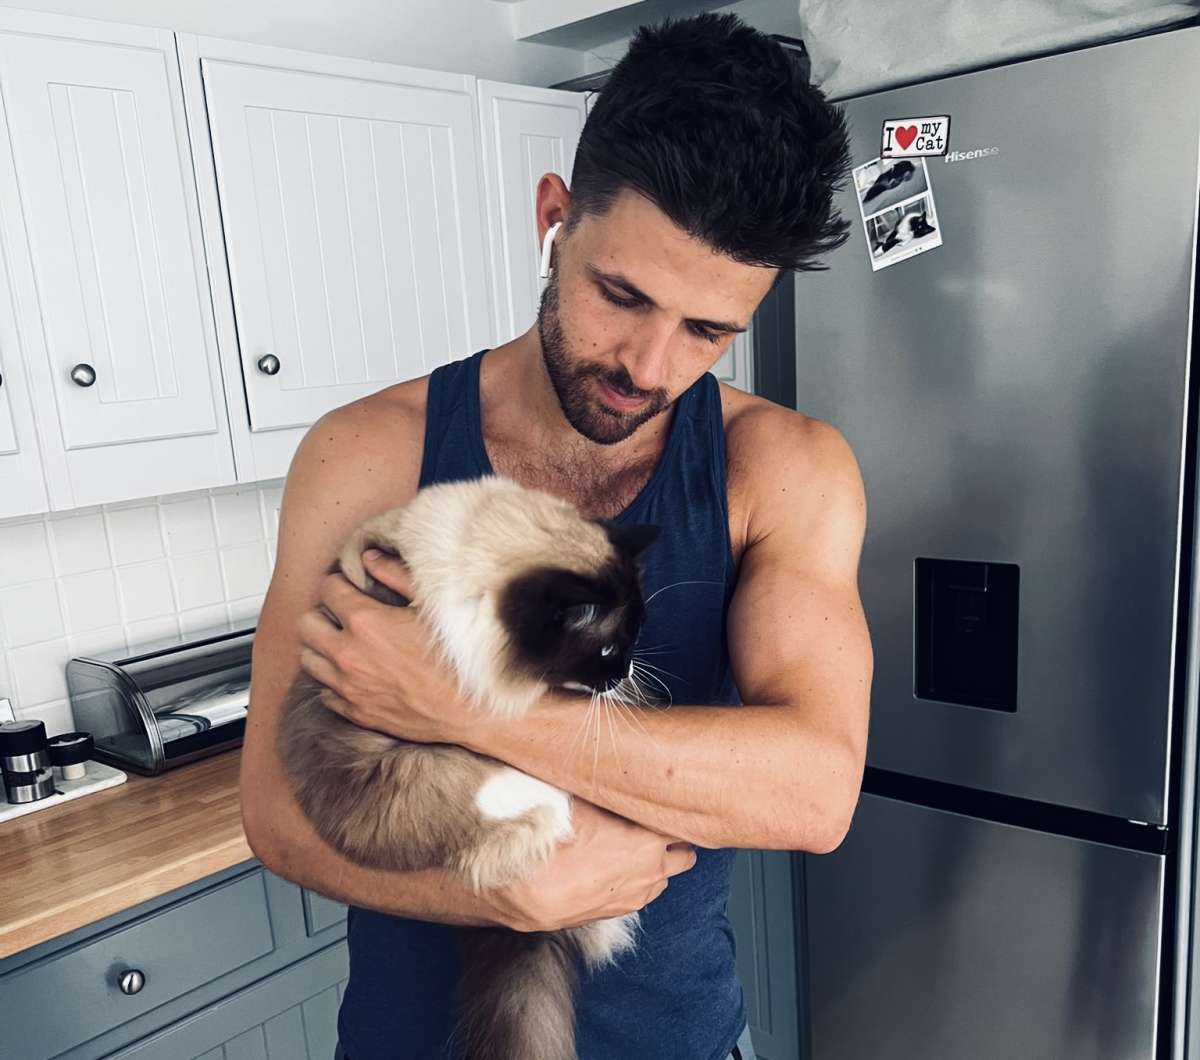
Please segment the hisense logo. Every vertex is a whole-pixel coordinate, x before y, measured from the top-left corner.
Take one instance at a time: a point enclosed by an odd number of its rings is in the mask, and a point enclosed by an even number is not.
[[[987,156],[993,156],[999,154],[999,149],[997,145],[985,148],[975,149],[964,151],[950,151],[944,157],[945,163],[950,163],[981,158]]]

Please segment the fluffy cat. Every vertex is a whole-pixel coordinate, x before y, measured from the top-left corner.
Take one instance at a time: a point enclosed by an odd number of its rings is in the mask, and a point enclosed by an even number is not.
[[[623,527],[608,519],[585,519],[568,501],[495,475],[422,488],[409,503],[368,520],[351,535],[330,571],[340,571],[361,590],[390,605],[410,602],[368,575],[360,556],[370,546],[398,555],[407,566],[421,612],[466,696],[478,708],[507,719],[523,715],[551,686],[606,693],[630,679],[632,652],[645,616],[637,558],[659,534],[656,526]],[[322,704],[322,685],[301,670],[286,698],[279,730],[279,752],[299,803],[319,834],[346,857],[365,866],[398,870],[442,867],[458,871],[477,892],[523,877],[551,855],[557,843],[573,836],[570,794],[492,759],[452,745],[411,743],[355,726]],[[632,948],[640,919],[635,913],[556,932],[524,933],[498,928],[458,928],[463,967],[455,1038],[470,1060],[575,1060],[573,998],[576,954],[592,969]]]

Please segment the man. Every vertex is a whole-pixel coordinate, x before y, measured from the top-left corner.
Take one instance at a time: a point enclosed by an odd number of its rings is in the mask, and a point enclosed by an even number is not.
[[[842,115],[801,79],[784,50],[731,15],[709,15],[639,30],[597,102],[580,139],[570,191],[555,173],[539,179],[534,209],[551,270],[535,326],[512,341],[332,411],[307,433],[292,463],[284,493],[276,567],[258,625],[242,780],[244,826],[254,852],[276,873],[349,903],[350,978],[339,1017],[340,1053],[354,1060],[448,1057],[458,967],[452,924],[549,931],[641,909],[644,930],[634,952],[580,982],[576,1004],[579,1060],[752,1058],[725,907],[735,848],[832,851],[850,826],[864,762],[872,654],[856,583],[866,508],[858,463],[835,427],[717,383],[709,371],[772,285],[844,243],[849,227],[832,209],[833,190],[848,174],[848,149]],[[671,696],[672,707],[628,708],[600,722],[576,693],[548,693],[526,719],[501,724],[473,715],[457,697],[452,675],[433,661],[415,597],[410,608],[387,608],[326,570],[351,528],[368,516],[408,500],[421,485],[494,472],[566,497],[587,516],[657,524],[662,533],[643,558],[648,617],[639,642],[648,686]],[[328,685],[327,704],[358,724],[412,740],[461,743],[572,792],[576,833],[532,879],[477,897],[450,871],[384,872],[353,866],[319,841],[290,795],[273,747],[280,702],[298,666]],[[402,563],[374,561],[371,573],[411,597]]]

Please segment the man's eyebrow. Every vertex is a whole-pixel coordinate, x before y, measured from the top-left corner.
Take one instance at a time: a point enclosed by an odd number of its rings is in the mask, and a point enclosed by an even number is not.
[[[610,274],[599,269],[592,264],[585,262],[586,269],[596,277],[623,289],[631,295],[652,306],[657,308],[657,303],[633,284],[619,274]],[[748,329],[731,322],[706,320],[695,318],[690,318],[689,322],[716,331],[721,331],[733,333],[745,333]]]

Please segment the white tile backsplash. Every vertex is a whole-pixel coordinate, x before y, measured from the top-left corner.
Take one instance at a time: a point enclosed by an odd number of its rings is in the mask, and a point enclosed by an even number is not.
[[[40,521],[17,523],[11,526],[0,548],[0,586],[7,586],[22,582],[52,577],[54,573],[44,524]]]
[[[66,628],[73,632],[85,632],[122,623],[122,615],[112,568],[65,576],[60,579],[66,612]]]
[[[59,603],[56,582],[52,579],[42,579],[0,589],[0,609],[5,613],[5,632],[7,644],[13,647],[18,647],[63,636],[66,631]]]
[[[212,499],[219,543],[222,548],[264,540],[265,534],[259,490],[215,494]]]
[[[171,555],[187,554],[216,548],[216,539],[212,515],[212,505],[209,496],[192,497],[171,503],[164,503],[162,507],[163,519],[166,530],[168,549]]]
[[[103,569],[111,571],[112,561],[102,512],[96,511],[86,514],[68,517],[55,517],[48,525],[53,544],[57,572],[59,577]],[[7,538],[6,530],[0,526],[0,538]]]
[[[226,589],[230,600],[265,593],[269,578],[268,558],[265,540],[222,550],[221,557],[224,569]]]
[[[105,513],[112,550],[113,563],[119,566],[164,555],[163,534],[158,505],[142,505],[137,507],[114,509]]]
[[[11,698],[18,717],[42,718],[50,735],[73,728],[64,668],[72,656],[125,648],[168,634],[187,633],[231,620],[256,619],[273,565],[282,480],[265,482],[11,520],[0,520],[0,697]]]
[[[161,616],[178,611],[166,559],[158,559],[150,562],[117,567],[117,577],[121,595],[124,618],[127,623]]]
[[[180,611],[187,611],[222,602],[226,598],[222,581],[222,572],[218,553],[214,551],[197,552],[171,558],[170,563],[175,582],[177,602]]]

